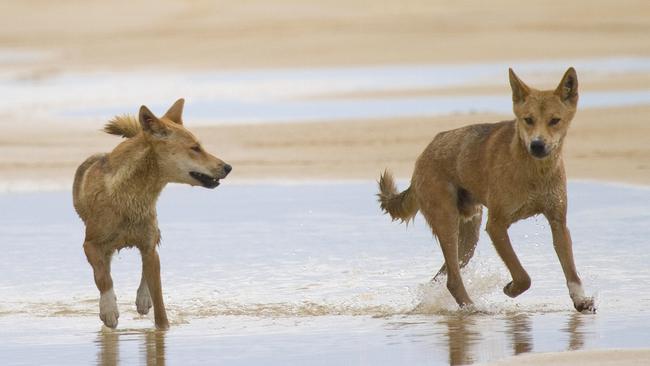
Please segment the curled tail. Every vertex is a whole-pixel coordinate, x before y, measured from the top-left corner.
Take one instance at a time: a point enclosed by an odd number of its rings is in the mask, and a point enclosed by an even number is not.
[[[136,119],[136,118],[130,115],[124,115],[120,116],[116,116],[105,125],[103,131],[110,134],[121,136],[126,138],[130,138],[136,136],[142,129],[140,123]]]
[[[400,220],[407,223],[414,218],[419,209],[415,193],[410,187],[401,193],[398,193],[393,177],[387,170],[381,175],[378,183],[380,192],[376,195],[379,197],[380,206],[382,210],[390,215],[393,220]]]

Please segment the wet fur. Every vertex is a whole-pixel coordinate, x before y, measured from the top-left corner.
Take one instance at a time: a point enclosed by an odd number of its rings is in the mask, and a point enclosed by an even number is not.
[[[110,270],[111,257],[114,251],[127,247],[136,247],[141,251],[143,267],[141,285],[138,291],[138,312],[145,315],[153,303],[156,327],[164,329],[169,326],[163,301],[160,279],[160,265],[156,247],[161,240],[157,222],[156,203],[161,192],[168,182],[172,182],[201,185],[184,170],[185,166],[212,176],[225,178],[231,168],[219,159],[202,150],[198,152],[190,150],[198,145],[198,141],[182,124],[183,99],[179,99],[160,119],[142,105],[138,119],[128,116],[116,117],[105,126],[105,132],[128,138],[109,153],[95,154],[84,161],[77,169],[73,185],[73,201],[75,209],[86,226],[84,251],[93,270],[95,282],[100,292],[100,317],[109,328],[117,327],[118,314]]]
[[[555,250],[561,263],[575,308],[579,311],[595,311],[594,300],[585,296],[574,264],[570,234],[566,224],[567,197],[566,192],[566,179],[562,155],[563,142],[576,110],[578,98],[577,77],[574,69],[570,67],[555,90],[541,91],[528,87],[510,69],[510,80],[513,93],[513,109],[517,119],[498,123],[473,125],[439,133],[416,161],[410,187],[401,193],[397,191],[391,175],[386,171],[379,179],[379,206],[395,220],[409,221],[420,211],[440,243],[446,261],[434,279],[447,274],[447,288],[461,307],[472,304],[462,281],[460,270],[472,258],[479,236],[483,206],[487,207],[489,212],[487,231],[498,253],[508,268],[513,279],[503,290],[508,296],[515,297],[530,288],[531,280],[513,250],[507,232],[508,227],[516,221],[540,214],[548,219],[552,231]],[[533,141],[544,145],[543,158],[534,154]]]
[[[395,182],[391,174],[386,172],[380,177],[379,184],[380,192],[378,195],[381,209],[386,212],[389,213],[393,220],[400,220],[407,223],[413,219],[419,209],[419,207],[410,187],[402,192],[398,192]]]
[[[104,130],[105,133],[121,136],[127,138],[135,137],[139,133],[142,131],[141,125],[135,117],[130,115],[123,115],[121,116],[116,116],[105,125]]]

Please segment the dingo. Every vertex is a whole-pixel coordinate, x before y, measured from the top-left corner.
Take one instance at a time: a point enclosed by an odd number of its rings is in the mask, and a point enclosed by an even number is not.
[[[142,277],[137,293],[136,306],[139,314],[147,314],[153,303],[156,328],[166,329],[169,325],[163,301],[160,276],[160,264],[156,247],[161,239],[157,223],[156,201],[166,184],[172,182],[214,188],[219,185],[219,179],[226,178],[232,167],[205,151],[194,136],[183,126],[182,115],[184,100],[180,99],[159,119],[145,105],[140,108],[138,120],[130,116],[116,117],[105,126],[105,132],[127,138],[110,153],[93,155],[80,165],[76,172],[73,188],[74,207],[86,226],[84,248],[88,261],[93,268],[95,283],[100,292],[100,317],[106,326],[113,328],[117,326],[119,314],[110,271],[111,257],[115,250],[135,246],[140,250],[142,258]]]
[[[510,68],[509,73],[515,120],[491,124],[472,125],[438,134],[417,160],[409,189],[399,193],[390,174],[386,171],[380,178],[379,183],[381,208],[394,219],[411,220],[419,209],[438,239],[446,262],[436,276],[447,273],[447,288],[461,308],[472,303],[462,281],[460,270],[472,257],[478,240],[483,206],[488,208],[487,231],[499,255],[505,263],[513,279],[504,288],[505,295],[517,297],[531,286],[531,279],[519,261],[512,247],[507,231],[511,223],[542,213],[550,223],[554,247],[562,267],[570,295],[576,311],[595,312],[594,299],[585,296],[574,262],[570,234],[566,224],[567,202],[566,179],[562,156],[562,145],[568,129],[576,111],[578,99],[578,82],[575,70],[570,67],[555,90],[542,91],[531,88],[522,82]]]

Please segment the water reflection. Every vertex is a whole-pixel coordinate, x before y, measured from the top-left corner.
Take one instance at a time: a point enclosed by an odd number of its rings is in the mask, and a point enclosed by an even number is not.
[[[533,351],[532,330],[530,315],[521,313],[513,315],[506,318],[506,328],[511,340],[514,355]]]
[[[578,313],[573,313],[569,318],[567,325],[567,327],[563,330],[567,332],[569,336],[569,340],[567,350],[581,350],[584,346],[585,324],[585,315]]]
[[[481,340],[481,335],[476,329],[475,316],[466,314],[453,314],[445,317],[440,323],[446,325],[447,331],[447,340],[449,352],[449,365],[461,365],[470,364],[475,361],[474,357],[473,346]]]
[[[591,324],[595,317],[577,313],[548,315],[524,313],[502,315],[474,314],[460,312],[443,315],[413,316],[404,316],[386,323],[389,338],[386,345],[395,346],[405,341],[416,343],[422,352],[442,356],[437,362],[452,365],[465,365],[488,361],[529,352],[543,352],[582,349],[590,333],[585,329],[586,324]],[[127,364],[165,365],[167,356],[166,345],[168,333],[152,330],[123,330],[113,331],[103,330],[97,333],[97,364],[103,366]],[[567,335],[558,337],[558,334]]]
[[[522,313],[503,315],[493,315],[460,313],[446,315],[439,317],[435,315],[434,322],[427,323],[435,328],[425,333],[419,332],[422,337],[434,337],[441,341],[433,341],[437,348],[441,346],[448,351],[448,365],[466,365],[478,362],[484,362],[499,358],[536,351],[541,352],[571,350],[579,350],[583,348],[585,336],[589,333],[585,330],[585,324],[591,317],[579,313],[575,313],[557,318],[551,323],[537,323],[537,330],[533,323],[534,314]],[[568,335],[565,345],[557,335],[557,331],[564,332]],[[424,322],[412,323],[402,323],[403,324],[420,327]],[[535,349],[534,340],[540,341],[539,349]],[[405,330],[401,327],[393,329]],[[559,325],[553,328],[553,323]],[[555,341],[560,339],[560,345]]]
[[[140,357],[144,361],[140,363],[150,366],[165,366],[165,332],[155,330],[131,331],[112,331],[103,329],[98,333],[97,342],[98,347],[97,360],[97,364],[101,366],[115,366],[120,364],[120,358],[119,353],[120,343],[130,340],[141,341],[139,348]]]
[[[97,355],[97,364],[104,366],[113,366],[118,365],[119,357],[119,333],[112,331],[105,331],[103,330],[98,333],[98,338],[97,343],[99,347],[99,351]]]
[[[145,341],[144,346],[147,366],[165,366],[165,336],[166,332],[153,330],[145,332]]]

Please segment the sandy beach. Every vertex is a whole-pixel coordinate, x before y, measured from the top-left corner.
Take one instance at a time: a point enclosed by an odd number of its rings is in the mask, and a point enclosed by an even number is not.
[[[324,122],[205,127],[198,127],[193,129],[209,150],[231,163],[236,169],[231,178],[237,180],[270,179],[274,180],[347,179],[373,180],[387,167],[400,178],[409,179],[416,158],[438,132],[472,123],[493,122],[509,119],[507,115],[482,115],[470,115],[403,119]],[[570,179],[591,179],[650,185],[650,147],[646,142],[650,129],[647,119],[650,114],[650,107],[645,107],[581,110],[573,122],[565,148],[566,168]],[[61,186],[69,183],[78,164],[93,153],[111,150],[120,139],[99,132],[100,125],[89,127],[70,128],[68,124],[58,129],[17,129],[0,144],[0,167],[5,181],[16,182],[35,179]]]
[[[108,118],[115,113],[133,113],[145,102],[158,114],[177,97],[187,97],[187,125],[202,141],[206,148],[235,167],[228,181],[240,197],[268,193],[263,186],[268,183],[289,200],[293,199],[283,183],[299,184],[299,191],[312,192],[314,181],[327,185],[370,183],[387,167],[403,180],[408,180],[415,160],[436,133],[468,124],[511,120],[507,67],[513,66],[530,85],[553,89],[564,71],[575,63],[580,81],[581,104],[569,132],[563,156],[570,181],[598,181],[590,197],[608,194],[646,197],[644,189],[650,184],[650,42],[650,3],[646,1],[499,1],[488,5],[478,1],[248,1],[244,2],[176,1],[49,2],[30,0],[3,4],[0,49],[0,193],[10,211],[43,201],[55,206],[66,202],[75,168],[90,154],[111,150],[120,140],[99,131]],[[256,317],[246,312],[233,319],[221,313],[197,319],[209,319],[209,327],[180,321],[179,330],[166,338],[168,361],[185,362],[181,356],[207,333],[213,345],[228,339],[231,354],[244,352],[244,342],[266,342],[283,351],[297,341],[316,353],[342,346],[333,339],[353,340],[358,349],[345,344],[340,354],[327,353],[321,364],[353,360],[353,364],[370,364],[372,352],[396,363],[412,357],[413,363],[458,364],[495,361],[499,364],[641,364],[648,360],[648,342],[619,343],[615,336],[599,343],[601,332],[633,325],[618,314],[599,314],[601,321],[582,319],[598,331],[574,331],[572,312],[550,315],[569,339],[568,348],[550,341],[558,335],[545,327],[545,313],[524,309],[536,327],[533,333],[525,320],[523,342],[515,310],[477,319],[448,319],[449,312],[412,318],[383,320],[373,323],[376,313],[343,313],[352,320],[329,318]],[[138,319],[123,333],[95,332],[94,291],[83,259],[76,258],[87,288],[75,289],[84,309],[36,315],[14,314],[13,306],[23,301],[11,291],[0,302],[0,322],[5,329],[17,326],[6,349],[18,365],[27,344],[48,351],[51,343],[36,336],[42,331],[53,337],[67,316],[79,319],[82,328],[64,327],[66,336],[59,339],[63,356],[77,343],[84,344],[84,357],[97,352],[96,364],[119,364],[119,346],[127,349],[123,362],[141,359],[164,365],[166,351],[156,353],[161,342],[157,332],[142,332],[150,326],[148,319]],[[37,220],[61,217],[54,211],[33,217],[26,211],[17,225],[48,226]],[[78,224],[72,219],[51,228],[53,239],[79,241],[62,230]],[[508,356],[521,353],[584,349],[572,345],[587,333],[586,351]],[[0,233],[0,244],[22,242],[8,223]],[[487,342],[495,333],[513,338],[513,350]],[[269,346],[251,354],[251,360],[236,359],[233,364],[251,364],[272,353]],[[605,181],[640,186],[629,191],[608,190]],[[608,201],[617,213],[617,226],[628,222],[620,205]],[[386,352],[392,338],[417,340]],[[598,207],[578,206],[587,224]],[[305,363],[313,360],[307,351],[284,362]],[[7,266],[22,280],[30,276],[8,259]],[[23,363],[48,361],[48,357],[35,352]],[[587,274],[599,267],[599,258],[588,257]],[[195,349],[207,363],[215,353],[209,349]],[[194,305],[191,291],[175,295]],[[354,324],[354,336],[345,339],[347,322]],[[412,256],[430,255],[429,248],[420,247]],[[130,349],[133,340],[143,338],[142,349]],[[370,228],[375,213],[361,212]],[[318,253],[326,257],[345,256],[342,251]],[[30,288],[7,281],[5,289]],[[247,231],[245,210],[241,212],[242,233]],[[414,284],[428,269],[408,277]],[[642,213],[636,215],[640,226],[648,224]],[[302,333],[311,336],[319,347],[301,338]],[[417,342],[432,343],[434,348],[418,348]],[[242,234],[239,238],[244,243],[257,241]],[[549,300],[537,292],[533,302]],[[480,289],[491,295],[496,284]],[[22,257],[19,244],[10,254]],[[476,346],[469,359],[463,350]],[[332,232],[340,224],[330,217]],[[209,233],[196,240],[208,244]],[[227,284],[250,278],[243,274]],[[88,336],[96,337],[92,344],[84,343]],[[405,256],[399,264],[413,265]],[[44,326],[36,331],[34,318]],[[54,196],[33,191],[55,191]],[[267,328],[257,328],[260,318]],[[394,279],[404,275],[395,269]],[[332,319],[333,328],[322,325]],[[38,235],[24,241],[42,240]]]
[[[305,2],[293,0],[232,2],[192,1],[115,1],[108,3],[77,0],[55,3],[32,0],[6,4],[0,18],[3,25],[2,46],[46,52],[51,58],[34,62],[34,75],[73,68],[80,69],[113,68],[129,69],[137,65],[203,68],[248,68],[394,64],[399,63],[429,63],[591,57],[614,55],[640,56],[650,54],[646,36],[650,28],[647,15],[650,11],[650,4],[641,0],[611,2],[606,0],[565,2],[560,0],[519,2],[512,0],[499,1],[488,6],[476,1],[449,2],[413,0],[396,2],[388,1],[321,1]]]
[[[614,4],[606,1],[548,2],[527,2],[503,1],[478,9],[475,2],[444,3],[420,1],[397,2],[303,2],[288,1],[232,3],[194,2],[113,2],[109,4],[69,1],[62,4],[26,1],[7,4],[0,17],[4,26],[0,43],[0,72],[18,80],[37,80],[73,72],[155,70],[218,70],[425,64],[564,59],[583,59],[618,56],[650,57],[648,41],[650,5],[642,0]],[[202,128],[196,132],[209,147],[237,167],[232,179],[374,179],[379,171],[388,167],[401,177],[408,178],[414,160],[437,132],[471,123],[494,122],[511,118],[511,113],[480,114],[344,120],[310,124],[249,125]],[[20,182],[35,179],[61,186],[68,184],[76,165],[91,153],[110,150],[117,140],[97,133],[105,120],[90,118],[82,123],[66,123],[66,118],[46,113],[32,114],[36,104],[20,111],[0,110],[3,130],[8,132],[0,141],[0,170],[3,182]],[[649,149],[644,142],[648,132],[649,106],[581,109],[572,126],[566,150],[567,175],[573,179],[596,179],[643,184],[650,184]],[[390,91],[381,90],[313,95],[312,99],[390,98],[415,96],[484,94],[510,100],[505,72],[501,83]],[[648,73],[613,69],[610,74],[593,74],[581,79],[581,91],[648,90]],[[534,74],[525,79],[541,87],[554,87],[556,76]],[[142,101],[135,100],[120,113],[134,112]]]
[[[539,365],[554,365],[558,366],[571,365],[599,365],[603,366],[616,365],[636,365],[640,366],[646,364],[650,358],[650,350],[621,350],[599,351],[579,351],[568,353],[558,353],[527,355],[517,357],[490,364],[496,366],[505,366],[526,364],[534,366]]]

